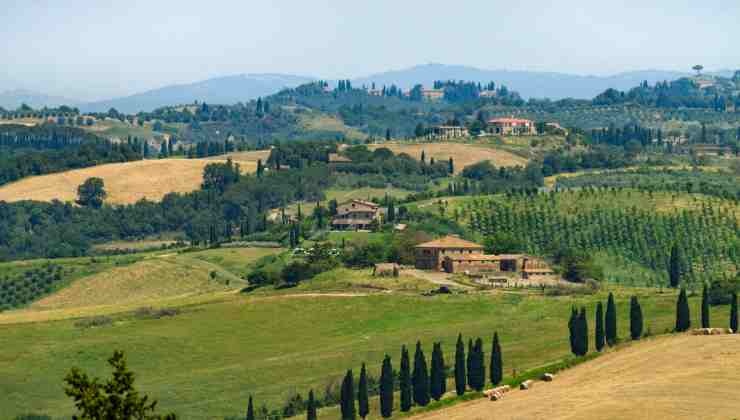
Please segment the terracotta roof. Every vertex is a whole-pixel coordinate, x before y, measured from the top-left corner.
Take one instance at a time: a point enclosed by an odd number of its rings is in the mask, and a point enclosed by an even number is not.
[[[460,238],[456,236],[449,235],[442,238],[428,242],[417,245],[416,248],[454,248],[477,249],[483,249],[483,246],[470,241],[465,240]]]
[[[523,124],[532,123],[532,121],[527,119],[511,118],[496,118],[488,120],[488,123],[506,123]]]
[[[494,255],[480,254],[461,254],[457,255],[446,255],[444,259],[449,259],[453,261],[497,261],[499,260],[498,256]]]
[[[341,155],[337,153],[329,153],[329,161],[330,163],[341,162],[352,162],[352,160],[347,157]]]

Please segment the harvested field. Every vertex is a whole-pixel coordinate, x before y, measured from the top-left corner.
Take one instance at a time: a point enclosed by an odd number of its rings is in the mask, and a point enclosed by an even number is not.
[[[441,142],[443,143],[388,143],[372,145],[367,146],[372,150],[383,147],[387,148],[396,153],[404,153],[408,154],[414,158],[420,159],[423,150],[427,159],[433,158],[438,161],[442,160],[446,161],[452,156],[455,168],[455,173],[461,172],[465,167],[478,162],[486,160],[490,161],[496,166],[509,166],[526,165],[527,160],[509,152],[488,147],[462,143]]]
[[[53,174],[31,177],[0,187],[0,200],[9,202],[25,200],[50,201],[56,199],[62,201],[75,201],[77,193],[77,187],[90,177],[103,178],[108,195],[106,202],[112,204],[130,204],[145,198],[154,201],[159,200],[170,192],[188,192],[198,189],[202,182],[203,167],[217,160],[203,159],[160,159],[108,164]],[[257,161],[233,159],[240,164],[243,172],[255,172]],[[224,161],[221,156],[217,161]]]
[[[166,258],[155,258],[139,262],[129,266],[117,268],[75,281],[69,286],[30,305],[32,310],[45,310],[106,305],[117,305],[136,302],[142,304],[151,301],[160,301],[164,299],[218,291],[228,289],[224,283],[209,279],[209,274],[212,267],[209,263],[174,257]]]
[[[655,338],[603,356],[595,360],[558,374],[553,383],[540,383],[526,391],[512,391],[499,401],[478,400],[443,410],[412,417],[417,420],[480,419],[616,419],[657,419],[661,418],[682,419],[725,419],[736,418],[738,414],[737,390],[740,385],[740,379],[736,373],[740,368],[740,335],[697,336],[686,335]]]

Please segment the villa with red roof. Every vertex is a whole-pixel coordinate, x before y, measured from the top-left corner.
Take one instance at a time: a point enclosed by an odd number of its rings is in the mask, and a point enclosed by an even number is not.
[[[533,121],[526,119],[507,117],[497,118],[488,120],[488,131],[493,134],[502,135],[532,135],[536,134],[536,129]]]

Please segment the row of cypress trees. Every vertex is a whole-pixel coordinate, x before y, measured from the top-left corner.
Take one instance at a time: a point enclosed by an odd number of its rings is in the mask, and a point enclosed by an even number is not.
[[[690,312],[688,300],[685,289],[681,288],[676,305],[676,317],[675,332],[683,332],[689,330],[691,326]],[[706,283],[703,289],[701,305],[701,328],[709,328],[711,324],[710,313],[709,293]],[[738,308],[737,293],[733,291],[731,299],[729,326],[734,333],[738,333]]]
[[[437,402],[446,392],[447,369],[442,348],[439,342],[433,344],[430,369],[428,369],[421,343],[417,341],[412,371],[409,352],[406,346],[402,346],[400,368],[398,378],[400,393],[400,409],[404,412],[409,411],[413,405],[427,406],[433,398]],[[455,390],[458,396],[464,395],[467,389],[482,391],[485,385],[485,358],[482,339],[469,339],[466,353],[464,341],[460,333],[456,345],[454,370]],[[369,413],[369,400],[367,370],[363,362],[356,392],[352,369],[348,370],[342,382],[340,404],[342,420],[355,420],[358,416],[364,419]],[[595,322],[595,349],[600,352],[606,345],[613,346],[619,341],[617,333],[617,310],[613,294],[609,293],[605,315],[601,301],[597,304]],[[390,356],[386,355],[383,359],[379,384],[380,415],[385,418],[391,417],[394,409],[394,392],[396,388],[396,377]],[[569,323],[571,352],[578,357],[588,354],[588,325],[585,307],[573,307]],[[503,381],[503,366],[501,346],[497,332],[493,336],[488,377],[494,387]],[[675,331],[680,332],[687,331],[691,326],[689,306],[686,291],[682,288],[677,299]],[[632,340],[640,340],[643,332],[643,316],[641,306],[636,295],[630,298],[630,336]],[[730,313],[730,329],[738,333],[738,305],[737,294],[733,292]],[[705,286],[702,298],[702,328],[708,328],[710,324],[708,292]],[[317,402],[311,389],[306,406],[307,420],[317,420]],[[255,420],[252,397],[250,396],[245,420]]]
[[[447,369],[442,348],[439,342],[433,344],[431,363],[429,368],[421,343],[417,342],[412,366],[408,348],[402,345],[398,384],[401,412],[408,412],[414,405],[427,406],[433,399],[438,402],[447,391]],[[457,395],[463,395],[468,387],[480,392],[485,386],[485,368],[483,343],[480,338],[468,340],[468,350],[466,354],[462,335],[458,335],[454,366],[456,391]],[[346,420],[355,420],[358,416],[364,419],[369,413],[367,378],[366,368],[363,363],[360,375],[357,392],[355,392],[352,370],[348,370],[342,382],[340,399],[341,419]],[[379,384],[379,398],[381,415],[385,418],[392,417],[394,406],[395,376],[390,356],[386,355],[382,363]],[[498,384],[503,380],[502,353],[498,333],[494,333],[490,363],[489,377],[493,386]],[[311,412],[311,400],[309,397],[309,409],[307,420],[315,419],[315,409]]]
[[[601,351],[606,345],[613,346],[619,341],[617,330],[617,311],[614,296],[610,292],[607,302],[605,315],[601,301],[596,304],[594,342],[596,351]],[[569,329],[571,352],[577,356],[585,356],[588,352],[588,325],[585,307],[581,307],[579,311],[576,307],[572,307],[571,314],[568,325]],[[636,296],[632,296],[630,300],[630,336],[632,340],[638,340],[642,336],[643,328],[643,316],[640,304]]]

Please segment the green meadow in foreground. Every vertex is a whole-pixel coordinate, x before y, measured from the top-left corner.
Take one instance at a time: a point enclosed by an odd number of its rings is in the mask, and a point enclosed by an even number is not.
[[[586,305],[589,315],[589,329],[593,332],[593,314],[597,300],[606,301],[605,293],[582,297],[547,297],[522,291],[489,294],[445,295],[430,297],[397,293],[333,296],[300,295],[254,296],[234,295],[212,303],[182,307],[177,315],[158,318],[139,313],[113,315],[101,326],[91,327],[89,322],[70,320],[0,325],[3,346],[0,352],[0,412],[11,418],[22,413],[44,413],[54,417],[74,414],[73,403],[64,395],[62,378],[73,365],[97,376],[109,375],[106,359],[117,349],[125,351],[131,369],[136,372],[139,389],[160,401],[158,406],[163,412],[173,411],[183,418],[214,418],[243,414],[250,393],[258,404],[278,408],[293,391],[305,397],[312,387],[320,398],[328,381],[339,381],[348,367],[359,371],[360,364],[367,361],[370,374],[377,377],[384,354],[390,354],[397,370],[401,345],[421,341],[429,357],[433,341],[441,341],[448,366],[453,362],[454,343],[459,332],[465,337],[482,337],[487,355],[494,330],[499,332],[504,354],[505,376],[569,357],[567,322],[571,305]],[[644,289],[613,289],[617,296],[620,338],[628,338],[628,296],[637,292],[644,312],[645,332],[662,333],[673,328],[676,293]],[[713,309],[713,325],[726,326],[727,308]],[[691,297],[693,323],[698,326],[699,298]]]

